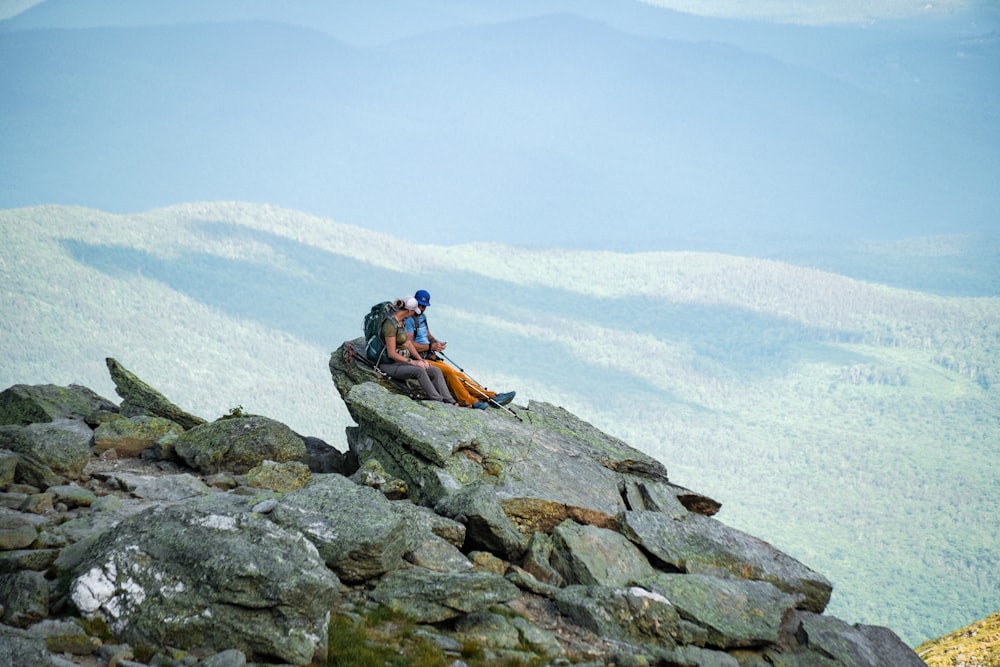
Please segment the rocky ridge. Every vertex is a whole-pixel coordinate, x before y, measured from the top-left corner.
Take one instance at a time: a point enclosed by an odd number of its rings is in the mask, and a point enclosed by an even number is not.
[[[268,418],[236,411],[212,422],[188,415],[113,359],[107,363],[122,401],[118,405],[81,386],[16,385],[0,393],[0,619],[0,664],[115,667],[351,664],[351,651],[420,651],[410,664],[636,665],[750,667],[923,665],[918,656],[887,628],[853,624],[823,614],[833,587],[825,577],[780,551],[715,519],[718,502],[671,482],[665,466],[554,405],[533,401],[510,410],[464,410],[421,400],[378,376],[352,355],[354,340],[330,355],[330,374],[357,425],[349,429],[345,453]]]

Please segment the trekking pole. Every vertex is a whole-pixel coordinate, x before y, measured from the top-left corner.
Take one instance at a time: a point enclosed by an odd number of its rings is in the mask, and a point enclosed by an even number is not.
[[[442,351],[437,351],[443,358],[471,381],[471,383],[463,380],[463,384],[469,389],[474,391],[491,404],[509,413],[523,423],[523,419],[518,414],[506,406],[500,404],[492,397],[485,393],[485,388],[476,380],[467,374],[464,369],[455,362]]]

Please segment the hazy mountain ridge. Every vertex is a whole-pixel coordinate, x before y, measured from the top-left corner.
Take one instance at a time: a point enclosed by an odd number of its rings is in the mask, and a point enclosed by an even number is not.
[[[884,94],[855,76],[872,57],[875,39],[840,76],[808,59],[759,50],[751,26],[718,31],[719,40],[681,40],[671,22],[691,19],[672,15],[639,32],[632,12],[665,17],[668,12],[621,2],[614,11],[591,3],[570,14],[562,2],[536,9],[484,10],[478,21],[448,5],[430,5],[425,11],[436,31],[414,27],[403,38],[361,47],[321,31],[338,29],[334,13],[312,28],[261,22],[181,24],[66,30],[9,30],[0,41],[1,86],[18,93],[0,102],[9,125],[0,137],[5,207],[64,202],[123,212],[205,199],[242,199],[279,204],[404,236],[403,229],[432,230],[436,242],[453,243],[499,238],[530,239],[537,245],[624,248],[668,247],[679,236],[730,235],[746,224],[781,234],[852,233],[888,238],[906,234],[990,229],[992,188],[997,168],[991,94],[983,76],[993,55],[988,42],[967,61],[976,64],[962,81],[977,92],[977,104],[954,112],[954,89],[931,95],[945,106]],[[204,19],[203,13],[152,9],[149,23]],[[838,54],[841,32],[808,33]],[[33,12],[69,10],[51,0],[8,22],[8,30]],[[385,16],[353,8],[352,21],[376,24]],[[890,60],[873,69],[891,76],[900,68]],[[276,18],[243,10],[231,16]],[[305,4],[288,15],[309,16]],[[940,57],[940,71],[954,74]]]
[[[984,615],[997,603],[990,469],[997,415],[997,299],[943,297],[890,288],[779,262],[709,253],[611,253],[492,245],[443,247],[419,244],[287,210],[237,203],[181,205],[134,216],[115,216],[83,208],[45,207],[0,212],[6,244],[0,255],[4,283],[0,383],[80,383],[110,395],[102,359],[114,355],[142,373],[160,376],[163,389],[185,408],[211,418],[238,406],[281,419],[297,430],[337,442],[350,419],[339,406],[324,365],[331,349],[360,333],[360,318],[371,303],[423,287],[433,293],[432,328],[451,342],[452,357],[487,386],[562,405],[667,463],[676,482],[704,489],[724,503],[726,519],[828,572],[836,585],[833,606],[864,620],[888,625],[913,643]]]

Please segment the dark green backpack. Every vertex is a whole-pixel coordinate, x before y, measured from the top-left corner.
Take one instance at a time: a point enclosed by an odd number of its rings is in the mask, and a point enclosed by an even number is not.
[[[385,350],[384,341],[381,334],[382,325],[386,318],[391,316],[393,312],[393,303],[389,301],[383,301],[372,306],[369,313],[365,315],[363,322],[363,330],[365,341],[365,356],[374,364],[378,364]]]

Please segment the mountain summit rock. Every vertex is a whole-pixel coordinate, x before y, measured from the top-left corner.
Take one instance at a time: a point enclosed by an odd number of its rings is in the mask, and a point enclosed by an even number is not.
[[[535,400],[506,410],[467,410],[413,398],[410,389],[382,379],[353,354],[354,340],[330,355],[331,377],[357,425],[348,429],[344,454],[316,437],[304,437],[265,417],[234,413],[210,422],[190,414],[167,428],[149,429],[152,418],[170,421],[154,404],[123,396],[125,409],[83,387],[15,386],[0,393],[0,661],[27,667],[82,665],[349,665],[357,651],[418,656],[412,664],[555,664],[757,667],[922,665],[922,661],[890,629],[849,623],[823,614],[833,588],[826,578],[773,546],[717,521],[719,502],[673,483],[664,465],[557,406]],[[116,362],[108,367],[149,396],[160,394]],[[94,436],[99,429],[128,437]]]

